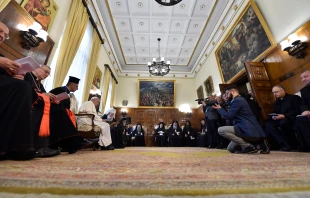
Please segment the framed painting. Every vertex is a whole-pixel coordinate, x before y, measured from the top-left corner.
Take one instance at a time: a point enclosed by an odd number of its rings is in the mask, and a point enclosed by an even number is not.
[[[42,29],[45,29],[43,30],[48,31],[51,27],[56,16],[59,8],[55,2],[54,0],[23,0],[21,4],[21,8],[22,6],[36,21],[42,25]]]
[[[175,107],[175,96],[176,92],[175,85],[175,81],[173,80],[147,80],[139,79],[138,82],[138,106],[144,108],[142,107],[148,108],[152,107],[153,108],[168,108]]]
[[[268,27],[257,6],[253,0],[251,0],[245,8],[218,48],[215,53],[221,76],[224,83],[230,83],[245,73],[244,63],[248,61],[254,62],[262,59],[269,52],[275,47],[276,47],[276,43]]]
[[[100,89],[101,85],[102,76],[102,72],[98,66],[97,65],[95,72],[93,80],[93,83],[92,84],[98,89]]]
[[[203,89],[202,85],[198,87],[200,88],[197,89],[197,95],[198,99],[204,99],[204,96]]]
[[[212,95],[212,94],[214,91],[214,87],[213,83],[212,76],[209,76],[204,82],[205,89],[207,96],[207,97]]]

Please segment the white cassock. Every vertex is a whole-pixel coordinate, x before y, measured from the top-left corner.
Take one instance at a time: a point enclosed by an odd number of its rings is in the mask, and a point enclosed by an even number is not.
[[[98,142],[100,146],[108,146],[112,143],[110,131],[110,125],[107,123],[102,121],[101,117],[98,116],[97,113],[94,103],[92,101],[88,101],[81,105],[81,106],[79,109],[79,113],[84,113],[91,114],[95,115],[94,120],[94,124],[100,127],[101,128],[101,132],[99,138],[99,142]],[[79,124],[79,122],[84,123],[91,125],[92,125],[91,119],[89,118],[83,118],[79,119],[77,124]]]
[[[78,105],[79,103],[76,98],[74,94],[72,93],[68,94],[70,95],[70,111],[74,113],[75,114],[79,113],[78,112]]]

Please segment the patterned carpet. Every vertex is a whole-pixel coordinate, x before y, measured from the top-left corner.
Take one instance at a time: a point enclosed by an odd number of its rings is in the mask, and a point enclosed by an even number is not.
[[[53,194],[116,195],[196,195],[236,194],[253,193],[269,193],[310,190],[310,153],[297,153],[273,152],[268,155],[257,154],[251,155],[231,154],[223,150],[208,150],[204,148],[172,148],[132,147],[119,150],[109,151],[96,151],[84,150],[72,155],[64,154],[51,158],[37,159],[30,161],[0,161],[0,192],[17,193],[49,193]]]

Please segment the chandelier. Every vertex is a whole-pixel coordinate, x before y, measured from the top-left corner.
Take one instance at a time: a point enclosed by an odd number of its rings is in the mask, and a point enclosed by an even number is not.
[[[183,0],[155,0],[156,2],[162,5],[167,6],[172,6],[181,2]]]
[[[160,43],[161,39],[159,37],[158,40],[158,52],[159,54],[158,59],[154,58],[153,57],[153,62],[148,62],[149,71],[152,75],[157,76],[163,76],[169,73],[170,69],[170,61],[167,61],[167,63],[164,62],[164,58],[163,56],[160,60]]]

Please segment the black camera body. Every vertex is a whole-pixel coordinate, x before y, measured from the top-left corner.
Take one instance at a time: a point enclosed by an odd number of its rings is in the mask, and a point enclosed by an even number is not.
[[[202,104],[202,100],[203,101],[207,102],[208,100],[208,98],[204,98],[206,99],[196,99],[195,101],[199,102],[198,103],[198,104]]]

